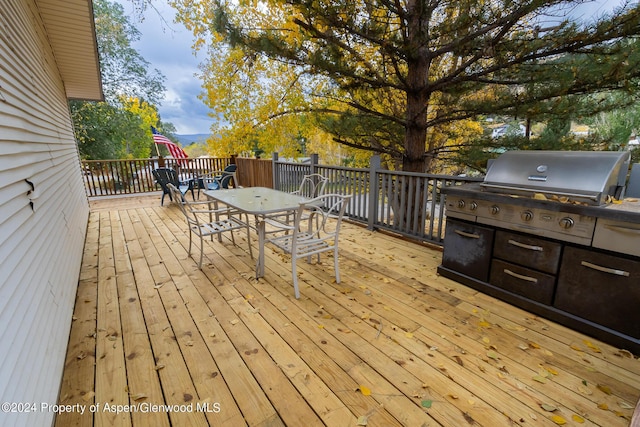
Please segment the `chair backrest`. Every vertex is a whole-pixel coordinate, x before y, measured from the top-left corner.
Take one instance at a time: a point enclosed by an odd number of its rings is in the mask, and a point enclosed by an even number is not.
[[[325,188],[328,182],[328,178],[320,174],[312,174],[308,175],[305,175],[302,180],[299,189],[293,193],[309,198],[315,198],[324,194]]]
[[[220,179],[220,187],[224,189],[228,189],[230,184],[233,180],[234,187],[238,185],[236,177],[237,168],[237,164],[230,164],[224,168],[223,172]]]
[[[155,179],[162,188],[165,193],[169,193],[169,190],[167,186],[170,183],[177,187],[180,185],[178,176],[177,172],[173,169],[169,168],[158,168],[154,170],[153,169],[152,173]]]
[[[340,228],[346,207],[352,196],[351,195],[329,194],[324,194],[300,204],[295,220],[294,235],[301,233],[305,233],[311,235],[315,238],[326,240],[334,239],[334,245],[337,245],[337,241]]]
[[[172,198],[178,205],[185,216],[186,219],[189,226],[199,226],[199,221],[197,216],[193,210],[193,208],[186,198],[176,186],[172,183],[168,183],[167,186],[168,190],[172,196]]]

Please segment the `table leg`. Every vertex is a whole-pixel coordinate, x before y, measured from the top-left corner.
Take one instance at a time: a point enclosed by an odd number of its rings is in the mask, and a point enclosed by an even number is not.
[[[262,219],[257,219],[256,217],[257,221],[257,226],[259,242],[259,252],[256,267],[256,278],[264,277],[264,256],[265,234],[265,221]]]

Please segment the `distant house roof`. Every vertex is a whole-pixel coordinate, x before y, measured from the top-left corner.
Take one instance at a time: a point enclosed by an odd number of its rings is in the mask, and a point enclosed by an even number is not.
[[[37,5],[65,87],[67,98],[73,99],[96,100],[104,100],[102,86],[92,4],[92,0],[37,0]]]

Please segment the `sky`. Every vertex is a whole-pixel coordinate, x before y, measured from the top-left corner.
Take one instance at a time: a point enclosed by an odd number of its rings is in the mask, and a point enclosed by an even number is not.
[[[141,34],[140,40],[131,44],[147,62],[151,63],[150,68],[158,69],[166,78],[165,85],[166,89],[165,96],[159,108],[160,116],[163,121],[172,123],[176,128],[176,134],[209,134],[213,119],[208,116],[209,108],[197,97],[202,91],[200,79],[196,75],[198,71],[198,64],[204,59],[204,55],[195,56],[191,48],[193,36],[182,24],[173,22],[174,10],[166,4],[166,0],[154,0],[153,4],[159,13],[149,8],[145,13],[145,20],[140,24],[129,0],[114,0],[123,6],[125,14]]]
[[[165,85],[166,89],[165,98],[159,108],[162,121],[173,123],[178,134],[209,134],[213,119],[208,116],[209,108],[197,97],[202,91],[200,79],[196,75],[198,71],[198,64],[204,59],[204,55],[195,56],[191,48],[193,35],[180,24],[173,22],[174,10],[166,4],[166,0],[153,0],[153,4],[159,14],[150,8],[146,10],[144,22],[139,23],[135,15],[130,0],[115,0],[122,5],[131,22],[137,27],[141,34],[140,40],[133,43],[133,47],[151,64],[151,68],[157,68],[166,78]],[[608,12],[625,0],[594,0],[575,7],[570,14],[579,18],[585,19]]]

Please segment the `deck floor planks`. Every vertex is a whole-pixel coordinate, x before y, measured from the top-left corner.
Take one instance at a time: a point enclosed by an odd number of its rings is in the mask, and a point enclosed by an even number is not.
[[[117,291],[117,279],[113,249],[113,241],[111,221],[109,212],[102,212],[100,216],[98,280],[97,285],[98,292],[97,311],[96,350],[95,392],[95,400],[103,409],[105,404],[127,406],[130,402],[127,387],[126,367],[120,313],[120,306]],[[131,425],[131,415],[125,411],[121,412],[101,409],[95,413],[96,425],[100,426],[104,425],[127,426]]]
[[[162,284],[155,281],[151,269],[155,263],[151,257],[151,262],[147,259],[149,248],[152,246],[138,216],[134,210],[129,210],[127,219],[124,227],[128,236],[128,244],[131,255],[131,262],[133,271],[139,290],[141,305],[147,323],[148,333],[152,344],[156,366],[162,368],[157,370],[163,388],[164,402],[149,402],[153,404],[182,405],[190,405],[197,394],[195,387],[191,378],[171,323],[156,286]],[[171,411],[169,415],[173,424],[180,425],[208,425],[203,412],[189,411],[184,411]]]
[[[198,372],[207,372],[197,361],[212,360],[209,369],[218,370],[247,425],[301,425],[283,413],[301,407],[326,425],[342,425],[341,411],[347,411],[351,426],[357,416],[368,415],[368,425],[470,425],[472,418],[477,425],[555,425],[540,407],[540,402],[555,404],[569,425],[579,425],[571,420],[572,413],[584,414],[585,425],[627,426],[632,412],[619,402],[633,407],[640,393],[638,360],[626,357],[624,352],[436,275],[441,253],[410,242],[347,224],[341,246],[341,284],[335,284],[331,259],[324,256],[320,265],[299,261],[302,299],[294,300],[289,260],[271,247],[266,250],[266,278],[254,280],[255,261],[248,257],[246,235],[235,233],[237,247],[227,239],[205,243],[205,268],[200,272],[195,261],[186,254],[188,239],[185,222],[174,205],[160,207],[158,196],[150,203],[119,201],[99,211],[119,210],[120,218],[112,215],[113,223],[121,222],[141,303],[148,298],[150,284],[157,300],[165,285],[170,292],[156,312],[143,313],[155,355],[158,340],[152,336],[156,314],[163,310],[167,327],[190,332],[200,341],[179,354],[191,387],[197,391]],[[559,372],[542,385],[531,378],[539,372],[541,364]],[[248,390],[262,392],[264,408],[243,404]],[[288,408],[283,401],[285,397],[269,389],[283,383],[296,398]],[[582,394],[576,387],[584,378],[593,394]],[[266,408],[273,418],[250,417]],[[182,304],[178,316],[166,313],[176,304]],[[205,358],[187,355],[196,345]],[[87,269],[106,272],[110,268],[88,264]],[[363,385],[372,390],[366,397],[355,388]],[[157,373],[164,391],[168,384],[161,371]],[[67,379],[75,377],[66,373],[63,388],[74,389]],[[523,350],[517,345],[531,342],[540,345]],[[328,412],[322,412],[318,397],[326,400]],[[432,399],[431,409],[420,406],[424,399]],[[130,329],[122,314],[122,335]],[[569,348],[573,343],[582,345],[584,353]],[[113,242],[117,241],[118,225],[112,226]],[[600,353],[591,350],[585,340],[602,349]],[[212,426],[221,419],[209,416],[206,421]],[[597,409],[598,403],[608,403],[609,410]],[[257,239],[253,234],[251,243],[257,255]],[[156,279],[166,284],[155,290]],[[253,360],[258,353],[264,359],[259,363]],[[151,425],[135,419],[134,425]],[[79,388],[92,386],[86,380]],[[487,357],[490,350],[499,358]],[[122,278],[128,278],[125,265]],[[127,337],[122,351],[127,352]]]
[[[115,259],[116,278],[121,317],[127,375],[127,388],[131,396],[145,395],[150,402],[159,402],[163,400],[161,385],[155,367],[155,361],[141,306],[140,297],[130,261],[130,256],[122,227],[122,220],[117,212],[112,212],[110,218],[112,229],[113,250]],[[147,412],[131,412],[132,424],[138,424],[147,423],[148,425],[161,426],[169,426],[169,415],[165,412],[155,411]],[[135,403],[135,399],[129,400]]]

